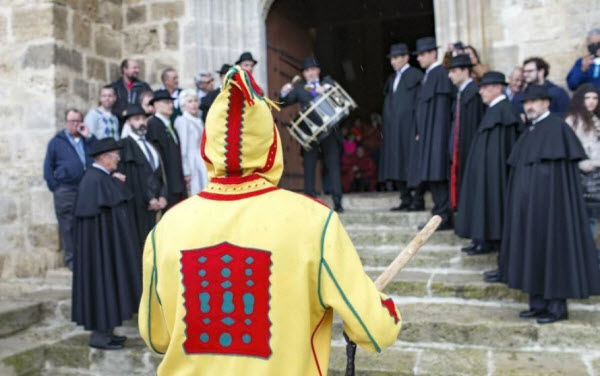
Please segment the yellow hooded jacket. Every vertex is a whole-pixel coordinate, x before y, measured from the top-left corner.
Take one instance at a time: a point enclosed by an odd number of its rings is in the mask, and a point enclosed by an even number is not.
[[[336,213],[315,200],[277,187],[283,168],[283,157],[279,135],[270,111],[271,102],[262,93],[249,74],[236,66],[228,74],[222,90],[209,111],[201,150],[212,179],[204,191],[172,208],[148,236],[143,257],[143,278],[144,288],[139,311],[139,330],[147,345],[156,352],[165,354],[157,372],[159,376],[215,375],[286,376],[326,375],[329,359],[333,310],[338,313],[350,338],[366,350],[378,352],[395,342],[401,326],[400,314],[390,298],[378,292],[370,278],[365,274],[359,258]]]

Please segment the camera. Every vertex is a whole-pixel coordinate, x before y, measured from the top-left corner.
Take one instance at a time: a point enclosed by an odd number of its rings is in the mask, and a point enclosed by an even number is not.
[[[600,42],[596,42],[598,43],[594,43],[587,45],[589,53],[597,57],[600,57],[598,54],[597,56],[597,52],[600,48]]]

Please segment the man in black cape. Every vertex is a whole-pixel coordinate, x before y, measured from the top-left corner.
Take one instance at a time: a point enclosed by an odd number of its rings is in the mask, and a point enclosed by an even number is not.
[[[524,112],[532,124],[523,133],[515,144],[508,160],[511,169],[507,186],[505,214],[501,250],[501,278],[512,288],[522,290],[530,295],[529,310],[521,312],[520,316],[526,318],[537,318],[538,323],[543,324],[568,319],[566,299],[585,299],[592,295],[600,294],[600,271],[598,267],[596,250],[589,227],[589,221],[585,209],[577,162],[587,158],[578,138],[564,120],[549,112],[550,98],[546,87],[538,85],[529,85],[523,94]]]
[[[106,138],[95,143],[91,153],[95,162],[86,172],[79,186],[74,212],[75,220],[74,229],[75,251],[72,294],[72,320],[86,329],[92,331],[89,342],[90,347],[110,350],[123,348],[126,337],[113,335],[113,329],[137,313],[141,290],[141,250],[139,245],[135,226],[128,201],[132,199],[132,194],[122,181],[126,178],[120,174],[111,175],[117,168],[120,147],[114,139]]]
[[[484,114],[485,108],[479,93],[479,85],[471,78],[473,64],[468,54],[461,54],[456,56],[452,57],[449,69],[449,77],[457,89],[457,93],[453,106],[452,127],[450,135],[449,149],[450,165],[450,180],[449,185],[450,193],[450,206],[455,211],[459,202],[459,195],[463,179],[465,166],[473,138]]]
[[[152,98],[151,103],[156,109],[155,115],[148,120],[147,127],[146,139],[152,143],[159,152],[164,167],[168,192],[167,197],[167,210],[187,197],[187,182],[184,177],[183,172],[178,133],[169,119],[173,111],[173,101],[168,91],[164,90],[157,90]]]
[[[166,207],[167,203],[166,199],[167,189],[163,179],[163,173],[159,154],[154,147],[146,139],[146,113],[140,105],[134,104],[128,106],[124,116],[131,129],[129,136],[121,140],[122,150],[118,170],[127,177],[127,186],[135,194],[132,202],[134,218],[137,226],[138,241],[142,250],[146,237],[156,223],[158,214]]]
[[[489,106],[474,136],[466,163],[461,188],[455,227],[456,234],[465,238],[472,239],[472,245],[462,249],[470,255],[487,253],[498,249],[502,233],[503,215],[503,208],[506,184],[508,180],[508,167],[506,163],[512,147],[516,141],[521,127],[519,115],[503,93],[506,84],[504,73],[491,71],[484,74],[480,83],[480,93],[484,103]],[[491,278],[493,273],[486,273],[486,279]],[[498,278],[496,270],[493,277]]]
[[[448,77],[448,72],[438,61],[436,41],[432,36],[418,39],[415,53],[422,68],[426,70],[417,100],[415,117],[416,133],[411,146],[410,163],[408,174],[408,186],[416,187],[415,202],[423,202],[424,187],[428,186],[432,193],[434,204],[432,214],[441,216],[442,223],[437,230],[452,229],[452,213],[449,201],[448,172],[449,166],[448,146],[451,126],[451,110],[454,87]]]
[[[304,193],[309,196],[316,197],[315,182],[315,173],[317,161],[322,154],[324,164],[329,174],[334,210],[339,213],[344,211],[341,203],[342,197],[340,162],[340,150],[341,138],[336,124],[328,135],[317,142],[314,142],[310,150],[302,150],[304,173]],[[328,86],[333,85],[334,81],[329,77],[320,78],[321,69],[315,58],[308,57],[303,60],[302,67],[302,73],[304,80],[294,86],[288,83],[281,88],[281,100],[283,107],[299,102],[301,108],[305,110],[311,105],[311,101],[324,93]]]
[[[410,153],[410,145],[415,136],[414,123],[414,110],[418,91],[423,77],[423,73],[409,64],[409,54],[408,47],[403,42],[391,46],[388,57],[395,72],[388,77],[384,87],[383,125],[382,130],[383,135],[378,180],[382,182],[393,181],[397,183],[400,190],[400,205],[391,209],[392,211],[415,210],[424,210],[424,202],[413,202],[413,197],[406,184]]]

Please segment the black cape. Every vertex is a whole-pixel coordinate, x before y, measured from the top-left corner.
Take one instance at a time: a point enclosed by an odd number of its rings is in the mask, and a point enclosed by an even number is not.
[[[168,195],[167,199],[169,208],[187,197],[187,188],[184,180],[178,133],[173,125],[173,129],[177,142],[172,137],[169,133],[164,123],[158,117],[151,117],[147,123],[147,130],[146,139],[152,143],[160,155],[164,167],[167,185]]]
[[[201,99],[199,108],[202,112],[201,116],[204,123],[206,123],[206,120],[207,114],[210,108],[214,102],[221,90],[222,89],[218,88],[213,90],[208,93]]]
[[[567,124],[556,115],[551,114],[524,132],[515,144],[508,161],[511,168],[507,187],[505,213],[500,262],[501,274],[510,287],[541,296],[545,299],[583,299],[600,293],[600,272],[598,265],[597,253],[592,237],[584,204],[577,162],[587,157],[577,137]]]
[[[130,319],[137,311],[142,288],[141,250],[138,243],[135,225],[127,202],[132,198],[132,194],[124,184],[95,167],[90,167],[86,172],[80,184],[74,210],[74,233],[75,251],[72,288],[72,320],[87,330],[107,331],[121,324],[125,320]]]
[[[455,227],[456,234],[462,237],[479,240],[500,240],[502,235],[503,211],[506,184],[508,180],[509,167],[506,163],[513,146],[517,139],[522,126],[519,117],[512,104],[508,100],[504,99],[487,110],[474,137],[465,167],[463,181],[460,192]]]
[[[424,182],[444,181],[448,179],[449,160],[448,147],[451,124],[451,110],[454,87],[448,77],[448,71],[440,65],[430,71],[425,82],[421,86],[417,100],[415,116],[416,132],[420,140],[413,140],[411,145],[410,164],[408,171],[408,185],[414,187]]]
[[[396,73],[391,74],[385,83],[384,92],[385,97],[382,114],[383,114],[382,141],[378,177],[379,181],[391,180],[396,181],[406,181],[410,154],[410,146],[415,134],[414,123],[414,112],[417,95],[423,76],[421,71],[413,67],[409,67],[402,74],[395,93],[392,88],[396,77]]]
[[[167,197],[167,190],[163,180],[163,175],[161,166],[154,170],[136,141],[130,136],[122,140],[121,160],[119,164],[118,171],[123,173],[126,177],[126,185],[134,194],[133,200],[130,201],[136,225],[138,237],[138,241],[142,250],[144,245],[146,237],[150,231],[156,224],[157,212],[148,210],[148,205],[151,199],[162,197]]]
[[[479,94],[479,85],[473,80],[468,84],[460,95],[459,134],[458,146],[459,146],[458,181],[459,193],[462,182],[464,175],[464,170],[472,142],[478,128],[481,123],[485,111],[485,107]],[[449,154],[450,162],[452,162],[453,150],[454,142],[455,122],[458,94],[452,106],[453,112],[452,118],[453,118],[449,142]]]

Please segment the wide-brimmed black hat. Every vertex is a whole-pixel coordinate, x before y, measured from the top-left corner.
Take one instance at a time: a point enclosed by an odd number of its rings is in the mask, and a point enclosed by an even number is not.
[[[149,103],[152,104],[157,101],[160,100],[173,100],[170,93],[165,89],[158,89],[160,90],[156,90],[153,94],[153,98],[152,98]]]
[[[454,56],[451,58],[451,62],[449,68],[465,68],[472,67],[474,63],[472,63],[469,55],[467,54],[461,54]]]
[[[524,91],[523,98],[522,96],[521,103],[529,100],[544,99],[550,99],[548,91],[546,87],[542,85],[528,85]]]
[[[423,52],[429,51],[431,50],[435,50],[440,46],[437,46],[435,37],[422,37],[424,38],[419,38],[416,42],[416,49],[413,53],[413,55],[417,55]]]
[[[314,57],[308,57],[304,59],[302,63],[302,70],[304,70],[313,67],[319,67],[319,65],[317,61]]]
[[[506,81],[505,75],[501,72],[497,71],[489,71],[484,74],[479,84],[480,86],[487,85],[497,84],[504,85],[508,85]]]
[[[221,75],[227,74],[227,73],[232,66],[229,64],[223,64],[218,72],[217,70],[216,73],[220,74]]]
[[[107,137],[99,140],[94,143],[91,150],[92,151],[88,154],[93,157],[101,154],[115,150],[119,150],[124,147],[118,143],[115,139],[111,137]]]
[[[237,65],[241,63],[243,61],[248,61],[246,60],[253,61],[255,65],[256,64],[258,63],[253,57],[251,53],[249,52],[243,52],[235,63]]]
[[[409,53],[407,45],[403,43],[398,43],[390,45],[390,53],[386,56],[389,58],[396,56],[402,55],[406,55]]]
[[[137,104],[128,104],[124,113],[124,117],[126,121],[130,116],[140,115],[147,115],[145,111],[141,105]]]

